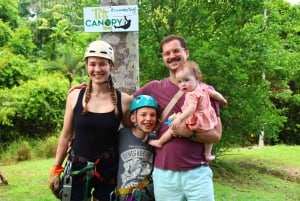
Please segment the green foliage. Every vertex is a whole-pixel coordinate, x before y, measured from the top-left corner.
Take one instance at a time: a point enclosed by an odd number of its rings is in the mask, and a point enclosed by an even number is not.
[[[278,1],[274,4],[268,4],[268,2],[247,0],[247,1],[164,1],[162,6],[162,1],[144,1],[140,2],[140,42],[141,79],[143,83],[153,79],[160,79],[168,75],[163,66],[159,52],[159,44],[162,38],[169,34],[178,34],[184,36],[187,40],[190,52],[190,59],[198,62],[204,75],[204,81],[215,86],[229,101],[229,107],[222,109],[221,115],[224,129],[223,138],[219,145],[228,146],[233,143],[243,145],[253,144],[263,130],[265,134],[265,138],[277,142],[279,132],[283,129],[287,122],[295,121],[287,116],[287,104],[282,108],[273,102],[285,96],[278,96],[274,101],[273,94],[278,92],[278,87],[283,90],[290,88],[288,84],[293,78],[293,72],[299,71],[299,55],[296,51],[299,47],[299,23],[299,9],[288,5],[282,1]],[[286,96],[286,102],[291,102],[291,96]],[[292,124],[293,128],[300,133],[298,128]],[[282,33],[288,37],[282,39]],[[181,16],[190,16],[185,19]],[[266,16],[263,15],[266,10]]]
[[[9,17],[18,14],[13,11],[5,13],[1,12],[1,16],[8,16],[0,20],[0,25],[2,28],[0,32],[0,97],[1,101],[0,106],[0,135],[1,145],[4,145],[15,140],[21,136],[28,137],[41,137],[52,134],[61,127],[67,91],[74,79],[77,83],[82,82],[84,69],[80,70],[83,53],[87,43],[100,35],[98,34],[82,33],[82,18],[78,17],[78,13],[82,13],[82,5],[87,1],[54,1],[44,4],[46,2],[30,2],[25,0],[19,2],[20,14],[23,18],[14,17],[21,21],[20,26],[11,26]],[[37,18],[29,18],[29,5],[33,12],[38,12]],[[9,11],[9,6],[17,3],[14,1],[0,8]],[[44,72],[46,66],[53,64],[51,72]],[[57,74],[64,73],[69,82],[69,87],[66,79]],[[0,5],[5,2],[0,0]]]
[[[300,140],[299,111],[300,106],[299,101],[300,86],[296,83],[300,83],[300,71],[299,67],[300,57],[299,45],[300,25],[300,11],[299,6],[290,7],[288,4],[279,1],[274,4],[268,4],[269,15],[273,17],[269,18],[270,27],[276,27],[279,36],[280,46],[275,49],[274,46],[274,54],[271,56],[269,61],[274,65],[274,70],[268,77],[272,84],[272,89],[273,93],[270,97],[276,108],[280,108],[283,112],[282,114],[288,119],[279,133],[279,139],[286,144],[299,144]]]
[[[7,46],[11,51],[14,54],[18,55],[22,55],[26,57],[26,58],[30,58],[34,51],[36,47],[34,43],[33,43],[31,30],[29,29],[28,28],[28,24],[24,24],[26,23],[23,24],[17,28],[16,27],[15,33],[12,38],[8,41]]]
[[[300,27],[300,12],[299,6],[292,6],[282,0],[266,1],[256,0],[234,1],[189,1],[181,0],[175,1],[167,0],[161,1],[139,0],[139,48],[140,76],[141,86],[154,79],[162,79],[168,76],[168,70],[162,62],[160,50],[160,42],[167,34],[178,34],[184,36],[187,40],[190,53],[190,59],[198,63],[204,75],[204,81],[211,84],[229,100],[229,107],[222,109],[221,114],[224,130],[223,138],[216,148],[220,150],[233,144],[247,145],[255,143],[260,133],[264,131],[266,139],[275,143],[282,142],[291,144],[300,143],[299,106],[300,77],[299,73],[300,53],[299,39]],[[86,45],[92,40],[99,38],[99,33],[84,33],[82,22],[82,7],[97,6],[99,1],[92,0],[74,1],[68,0],[42,1],[14,0],[9,2],[0,0],[0,135],[0,139],[6,142],[15,139],[19,136],[40,136],[56,130],[61,122],[67,88],[74,84],[83,82],[85,78],[81,60]],[[33,18],[29,18],[29,6],[38,14]],[[54,71],[63,74],[67,79],[61,76],[59,80],[55,76],[51,78]],[[41,74],[46,68],[48,75],[48,80]]]
[[[0,31],[1,29],[0,34],[0,50],[2,49],[1,47],[6,44],[6,43],[10,38],[13,34],[12,30],[11,29],[7,24],[8,23],[4,23],[2,19],[0,17]]]
[[[4,107],[1,107],[0,110],[0,121],[3,126],[12,126],[12,123],[11,120],[7,117],[12,116],[14,115],[14,110],[6,108],[6,106],[7,105],[3,104]],[[1,89],[0,91],[1,93]]]
[[[7,1],[3,0],[0,0],[0,19],[4,20],[2,21],[8,23],[10,27],[14,28],[17,27],[19,17],[18,13],[17,4],[18,6],[18,1],[16,0]],[[1,31],[3,30],[1,29],[0,29]]]
[[[300,95],[299,93],[297,94],[292,94],[290,99],[285,100],[281,99],[281,101],[276,101],[276,106],[286,108],[284,115],[287,116],[290,121],[287,121],[284,126],[280,133],[280,139],[286,144],[294,145],[295,144],[299,144],[300,142],[300,131],[299,133],[300,127],[300,109],[299,111],[300,105]]]
[[[31,160],[34,153],[33,147],[29,139],[26,139],[22,137],[20,137],[20,138],[10,143],[9,145],[1,146],[3,148],[0,153],[0,158],[2,161],[6,161],[8,163],[14,163],[20,161]]]
[[[19,161],[30,160],[31,158],[31,148],[28,142],[26,141],[22,141],[19,146],[17,150],[17,161]]]
[[[1,94],[1,107],[5,106],[11,112],[6,114],[6,121],[9,119],[10,125],[2,123],[0,131],[6,134],[1,136],[4,142],[15,140],[18,136],[35,137],[43,137],[55,132],[56,129],[60,129],[63,117],[63,114],[68,86],[67,81],[60,76],[52,74],[52,76],[46,75],[37,77],[37,80],[31,80],[18,87],[15,87],[10,90],[4,90]]]
[[[38,153],[43,153],[46,158],[53,158],[55,156],[57,148],[57,144],[58,140],[56,136],[51,136],[47,138],[45,142],[44,142],[42,147],[43,147],[41,151]]]
[[[72,48],[68,47],[66,47],[63,53],[62,58],[60,58],[54,61],[52,61],[46,64],[45,69],[51,72],[56,72],[54,71],[62,72],[68,80],[69,82],[69,87],[73,86],[72,85],[72,83],[76,74],[80,74],[85,68],[84,67],[84,62],[82,62],[82,56],[77,56],[72,52]]]
[[[12,53],[7,49],[4,49],[4,50],[0,52],[0,89],[3,88],[11,88],[15,86],[19,86],[22,82],[25,82],[31,78],[34,67],[33,65],[29,63],[29,61],[25,59],[23,55],[16,55]]]
[[[31,21],[31,28],[33,32],[34,36],[34,41],[39,50],[38,55],[45,59],[55,60],[61,56],[61,52],[60,48],[63,48],[65,45],[72,48],[72,52],[76,55],[83,55],[82,52],[88,43],[85,39],[98,37],[100,33],[83,33],[82,31],[83,27],[82,22],[82,8],[89,5],[94,6],[98,4],[98,3],[91,4],[91,1],[75,1],[40,1],[36,2],[36,10],[39,14],[35,21]]]
[[[46,136],[42,138],[34,138],[36,139],[22,137],[9,143],[5,145],[1,144],[0,155],[0,159],[3,163],[12,164],[21,161],[29,160],[33,160],[45,158],[52,158],[54,157],[56,153],[57,143],[58,139],[56,134],[51,136]]]

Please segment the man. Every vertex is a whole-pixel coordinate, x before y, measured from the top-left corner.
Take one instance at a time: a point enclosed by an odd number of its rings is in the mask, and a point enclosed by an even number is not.
[[[174,133],[179,137],[174,137],[171,141],[165,144],[162,148],[156,149],[156,154],[155,158],[153,175],[155,199],[158,201],[205,201],[214,201],[214,194],[212,178],[212,172],[204,156],[204,143],[214,143],[220,140],[222,132],[218,103],[212,100],[214,108],[218,117],[218,124],[216,128],[208,133],[202,133],[188,130],[183,123]],[[176,82],[175,74],[181,63],[188,59],[189,53],[185,39],[180,36],[174,35],[169,35],[162,40],[161,45],[161,51],[163,60],[169,71],[170,76],[160,81],[151,81],[132,95],[135,96],[143,94],[150,95],[156,99],[159,105],[159,115],[164,109],[179,89]],[[168,114],[167,118],[174,113],[181,112],[181,107],[184,101],[184,96],[182,96]],[[158,139],[168,128],[168,126],[162,123],[157,135]]]

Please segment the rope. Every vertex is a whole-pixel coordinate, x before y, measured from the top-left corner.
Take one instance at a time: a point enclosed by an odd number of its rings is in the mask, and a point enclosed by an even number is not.
[[[73,176],[78,175],[84,173],[86,173],[87,176],[86,177],[85,189],[84,194],[84,201],[87,201],[88,199],[88,190],[90,181],[93,177],[94,176],[93,172],[90,172],[94,170],[95,164],[92,162],[88,162],[88,163],[85,167],[80,170],[75,171],[71,171],[70,175]]]
[[[94,163],[90,162],[89,162],[85,167],[80,170],[72,171],[71,171],[70,175],[73,176],[75,176],[86,172],[94,169]]]
[[[68,163],[66,167],[68,167],[67,170],[67,174],[71,176],[76,176],[81,174],[86,173],[86,179],[84,195],[84,201],[87,201],[88,197],[88,191],[90,182],[94,175],[99,180],[103,179],[102,175],[99,172],[95,171],[95,167],[99,164],[101,159],[104,158],[104,159],[108,159],[114,154],[114,150],[111,148],[109,148],[108,151],[103,153],[94,163],[89,161],[87,161],[83,158],[79,157],[77,157],[73,154],[75,153],[71,153],[72,161],[76,160],[75,159],[75,158],[79,160],[77,161],[86,161],[87,163],[87,165],[83,168],[79,170],[77,170],[69,171],[71,170],[72,162]]]

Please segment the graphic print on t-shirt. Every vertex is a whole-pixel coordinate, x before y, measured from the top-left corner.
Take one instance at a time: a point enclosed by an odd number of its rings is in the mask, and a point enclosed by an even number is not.
[[[122,153],[121,152],[121,157],[123,164],[124,171],[125,172],[121,173],[122,187],[134,186],[138,184],[137,181],[139,182],[145,178],[145,177],[151,173],[151,161],[153,160],[152,155],[152,153],[148,150],[142,149],[137,146],[133,147],[131,147],[132,149],[126,151]]]

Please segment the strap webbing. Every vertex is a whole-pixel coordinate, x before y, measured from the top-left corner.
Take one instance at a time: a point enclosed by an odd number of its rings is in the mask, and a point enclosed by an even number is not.
[[[150,176],[148,176],[142,180],[136,187],[118,188],[116,190],[117,195],[127,195],[131,193],[136,189],[134,188],[138,188],[142,189],[143,188],[152,182],[152,177]]]
[[[163,121],[166,117],[170,111],[174,106],[182,95],[183,95],[183,91],[179,90],[178,90],[176,94],[173,97],[169,103],[164,110],[160,118],[160,121],[163,122]]]

